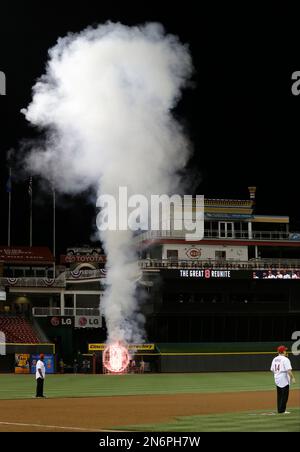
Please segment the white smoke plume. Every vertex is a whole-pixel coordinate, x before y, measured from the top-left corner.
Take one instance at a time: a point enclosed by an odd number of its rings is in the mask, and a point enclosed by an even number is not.
[[[192,62],[187,46],[181,44],[177,37],[166,34],[162,26],[156,23],[150,23],[142,26],[128,27],[118,23],[107,23],[60,39],[50,51],[46,71],[33,88],[33,98],[27,109],[22,110],[29,122],[46,132],[45,146],[32,149],[27,160],[27,165],[31,172],[54,180],[58,190],[67,193],[79,193],[92,186],[98,194],[111,194],[117,197],[119,186],[126,186],[129,194],[146,194],[178,193],[180,182],[179,171],[185,167],[190,153],[190,147],[181,126],[173,117],[172,110],[180,98],[181,90],[187,83],[192,73]],[[107,254],[107,278],[108,288],[101,304],[108,330],[108,341],[123,340],[127,342],[140,342],[143,338],[143,318],[139,312],[135,292],[138,270],[131,231],[127,231],[101,232],[101,238]]]

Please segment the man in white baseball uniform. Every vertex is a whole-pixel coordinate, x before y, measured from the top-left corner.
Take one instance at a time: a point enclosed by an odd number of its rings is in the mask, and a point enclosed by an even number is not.
[[[290,382],[295,383],[295,379],[292,372],[292,368],[290,360],[287,357],[287,349],[284,345],[280,345],[277,349],[279,355],[273,359],[271,367],[271,371],[273,372],[276,386],[277,388],[277,409],[278,413],[290,414],[286,409],[288,399],[289,395],[289,390]]]
[[[37,382],[36,391],[36,397],[39,398],[44,398],[43,392],[45,375],[45,366],[43,361],[44,359],[44,354],[40,353],[40,359],[37,361],[36,366],[36,384]]]

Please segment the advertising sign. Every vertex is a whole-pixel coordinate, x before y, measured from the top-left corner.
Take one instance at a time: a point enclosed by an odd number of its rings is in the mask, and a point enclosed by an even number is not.
[[[207,269],[188,268],[190,269],[162,269],[161,274],[164,278],[169,279],[176,278],[190,280],[212,280],[225,279],[229,280],[244,279],[268,279],[300,280],[300,271],[296,270],[292,271],[288,270],[254,270],[218,269],[205,268]]]
[[[100,316],[75,316],[75,328],[101,328],[102,326],[102,317]]]
[[[235,270],[225,269],[227,270],[219,269],[209,269],[211,268],[204,269],[200,269],[195,268],[191,269],[183,269],[165,270],[161,270],[162,276],[166,278],[194,279],[202,280],[213,279],[252,279],[252,271],[242,270]]]
[[[30,372],[30,354],[15,354],[15,373],[18,374],[29,374]]]
[[[52,354],[45,354],[44,357],[44,361],[46,374],[53,374],[54,372],[54,355]],[[31,373],[34,374],[35,374],[36,370],[36,364],[39,358],[39,355],[31,355]]]
[[[106,256],[104,255],[92,254],[85,254],[83,255],[61,255],[60,258],[60,263],[63,264],[84,263],[105,263],[106,261]]]
[[[29,263],[38,262],[51,263],[53,262],[53,258],[52,254],[48,248],[44,247],[8,247],[0,246],[0,261],[15,263],[26,263],[31,262]]]
[[[50,316],[52,317],[48,317],[49,322],[52,327],[72,327],[74,323],[73,317],[69,316]]]
[[[129,351],[130,350],[141,351],[154,351],[155,347],[155,344],[132,344],[128,346]],[[93,344],[89,344],[88,346],[88,350],[91,351],[103,351],[107,346],[108,345],[104,343],[100,343],[96,344],[97,343]]]

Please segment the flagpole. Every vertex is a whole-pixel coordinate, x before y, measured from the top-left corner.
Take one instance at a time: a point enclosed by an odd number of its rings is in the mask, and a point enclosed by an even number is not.
[[[32,204],[33,206],[32,202],[33,198],[32,193],[32,177],[30,177],[29,185],[29,189],[30,203],[30,247],[32,247]]]
[[[10,186],[8,190],[8,247],[12,246],[11,245],[11,166],[9,169],[9,182]]]
[[[55,277],[55,272],[56,254],[56,195],[55,191],[54,182],[52,186],[53,192],[53,248],[54,266],[54,279]]]
[[[31,194],[30,201],[30,247],[32,247],[32,196]]]

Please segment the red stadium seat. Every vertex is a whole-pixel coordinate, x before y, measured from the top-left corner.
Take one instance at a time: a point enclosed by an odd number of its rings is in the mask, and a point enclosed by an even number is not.
[[[41,342],[31,323],[25,319],[21,317],[10,317],[0,316],[0,330],[5,334],[6,338],[6,342],[15,343],[37,343]]]

